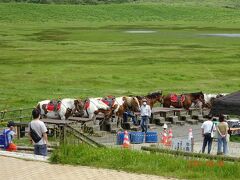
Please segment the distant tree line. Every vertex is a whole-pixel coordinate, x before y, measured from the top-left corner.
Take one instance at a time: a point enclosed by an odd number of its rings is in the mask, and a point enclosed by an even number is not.
[[[138,1],[139,0],[0,0],[0,2],[8,3],[11,2],[22,3],[20,2],[25,3],[30,3],[47,4],[94,4],[92,5],[96,4],[100,4],[117,3],[122,3]]]

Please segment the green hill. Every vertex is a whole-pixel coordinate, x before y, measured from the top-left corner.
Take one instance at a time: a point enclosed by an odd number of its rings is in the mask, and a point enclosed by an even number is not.
[[[131,94],[142,95],[155,90],[162,89],[164,93],[171,92],[192,92],[201,90],[205,92],[231,92],[240,88],[239,80],[240,68],[239,60],[240,56],[239,52],[240,38],[234,37],[209,36],[209,34],[240,34],[240,9],[225,7],[225,5],[209,3],[198,4],[190,3],[145,3],[94,5],[57,5],[51,4],[1,3],[0,5],[0,109],[35,105],[37,101],[50,98],[104,96],[110,94],[118,96]]]

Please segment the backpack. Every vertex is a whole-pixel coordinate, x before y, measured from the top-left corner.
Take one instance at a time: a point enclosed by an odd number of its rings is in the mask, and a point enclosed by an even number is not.
[[[30,124],[30,135],[32,139],[35,143],[37,143],[43,138],[39,136],[37,132],[33,129],[31,127],[31,122]]]
[[[9,134],[11,130],[5,130],[7,129],[3,130],[3,132],[0,136],[0,148],[2,148],[7,149],[9,145],[9,141],[8,134]]]

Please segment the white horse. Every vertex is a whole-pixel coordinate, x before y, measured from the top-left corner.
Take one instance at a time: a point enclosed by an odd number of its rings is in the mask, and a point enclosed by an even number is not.
[[[83,113],[83,103],[81,100],[67,98],[63,99],[55,104],[54,111],[52,108],[50,111],[48,107],[53,107],[54,105],[49,103],[51,102],[50,100],[46,100],[38,102],[37,107],[38,110],[39,108],[41,115],[42,116],[46,116],[47,118],[56,119],[66,120],[70,116],[76,112]]]
[[[100,100],[103,98],[90,98],[86,100],[84,106],[84,116],[89,118],[90,119],[95,119],[96,115],[100,112],[101,112],[105,115],[110,113],[110,109],[108,105],[107,105],[102,101]]]

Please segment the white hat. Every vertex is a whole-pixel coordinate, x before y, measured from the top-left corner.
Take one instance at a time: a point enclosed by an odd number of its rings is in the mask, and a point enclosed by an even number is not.
[[[164,124],[163,128],[165,129],[169,128],[167,126],[167,124]]]

